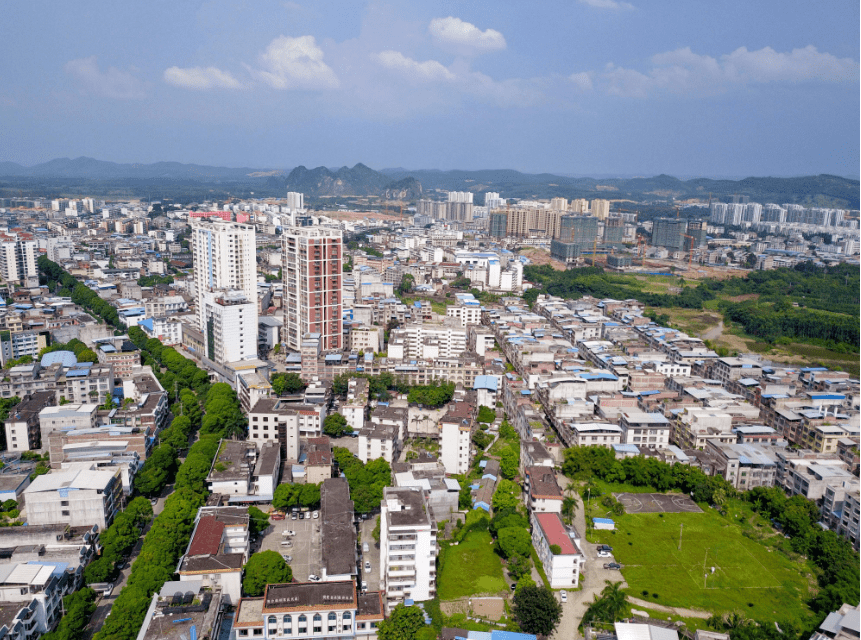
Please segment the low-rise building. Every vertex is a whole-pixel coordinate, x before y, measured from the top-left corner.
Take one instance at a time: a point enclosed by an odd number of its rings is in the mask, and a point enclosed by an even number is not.
[[[563,498],[562,492],[556,480],[555,474],[552,468],[541,466],[526,467],[524,472],[525,482],[524,489],[526,493],[526,503],[530,512],[544,512],[561,513]]]
[[[121,507],[123,490],[120,470],[94,470],[88,465],[80,465],[84,468],[65,471],[55,470],[50,473],[36,477],[24,492],[28,524],[34,525],[67,524],[74,527],[98,525],[100,530],[107,528]]]
[[[323,481],[320,492],[321,498],[320,512],[321,516],[321,538],[322,542],[321,559],[321,578],[325,581],[342,581],[357,578],[357,538],[356,529],[353,524],[354,504],[350,498],[349,485],[346,478],[330,478]]]
[[[167,581],[153,598],[137,636],[138,640],[188,640],[192,638],[217,638],[221,632],[222,610],[222,589],[205,588],[202,580],[190,581]]]
[[[533,511],[530,517],[532,524],[532,536],[533,544],[552,588],[576,588],[579,584],[579,576],[586,559],[580,548],[580,541],[576,534],[572,535],[565,526],[559,514]]]
[[[656,449],[665,448],[669,445],[670,427],[669,420],[659,413],[648,413],[628,411],[621,412],[620,425],[623,432],[624,444],[633,444],[641,448]]]
[[[375,459],[382,458],[390,464],[398,459],[401,449],[400,428],[396,426],[383,424],[367,423],[359,433],[358,442],[358,455],[363,464]]]
[[[710,441],[706,444],[705,451],[714,457],[714,471],[735,488],[742,491],[748,490],[759,486],[768,487],[774,486],[777,478],[777,463],[764,449],[756,445],[746,444],[731,444]]]
[[[26,397],[17,405],[11,409],[5,424],[7,450],[11,452],[20,452],[30,450],[37,450],[42,447],[40,425],[40,412],[47,407],[53,406],[55,399],[55,394],[51,391],[38,391]]]

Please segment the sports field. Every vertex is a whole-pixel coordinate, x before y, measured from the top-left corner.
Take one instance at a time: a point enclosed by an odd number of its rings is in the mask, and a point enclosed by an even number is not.
[[[809,569],[806,564],[794,563],[766,545],[743,536],[740,528],[710,508],[701,513],[634,513],[615,517],[616,531],[594,531],[598,540],[613,546],[615,559],[623,565],[622,573],[629,586],[628,593],[633,596],[669,606],[699,609],[715,613],[738,612],[749,618],[780,621],[794,619],[800,621],[810,614],[803,602],[808,597]],[[681,550],[678,544],[681,530]]]

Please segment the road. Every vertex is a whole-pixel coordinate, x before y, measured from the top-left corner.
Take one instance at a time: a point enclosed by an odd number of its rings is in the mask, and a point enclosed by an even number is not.
[[[95,633],[102,627],[112,608],[114,602],[119,594],[126,585],[131,572],[131,566],[138,556],[142,547],[143,541],[151,526],[151,520],[145,527],[138,541],[131,552],[127,566],[121,571],[110,596],[105,597],[99,596],[96,602],[96,608],[82,636],[82,640],[91,640]],[[166,486],[153,509],[155,517],[162,512],[166,498],[173,492],[173,484]]]
[[[716,327],[713,327],[701,335],[701,339],[706,340],[716,340],[721,336],[724,329],[724,325],[722,319],[721,319]]]

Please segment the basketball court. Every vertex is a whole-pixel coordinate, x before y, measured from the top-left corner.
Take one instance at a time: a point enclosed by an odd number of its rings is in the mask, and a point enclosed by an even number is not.
[[[632,493],[620,493],[613,496],[625,507],[626,513],[702,513],[700,508],[687,494]]]

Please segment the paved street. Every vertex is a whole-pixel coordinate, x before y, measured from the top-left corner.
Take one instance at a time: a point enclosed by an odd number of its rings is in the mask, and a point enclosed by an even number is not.
[[[374,540],[372,533],[376,525],[376,515],[372,515],[366,520],[361,521],[359,531],[362,544],[366,543],[370,546],[367,553],[362,552],[361,563],[361,580],[368,582],[368,591],[377,591],[381,582],[380,567],[380,547]],[[371,564],[371,573],[365,572],[364,563],[369,560]]]

